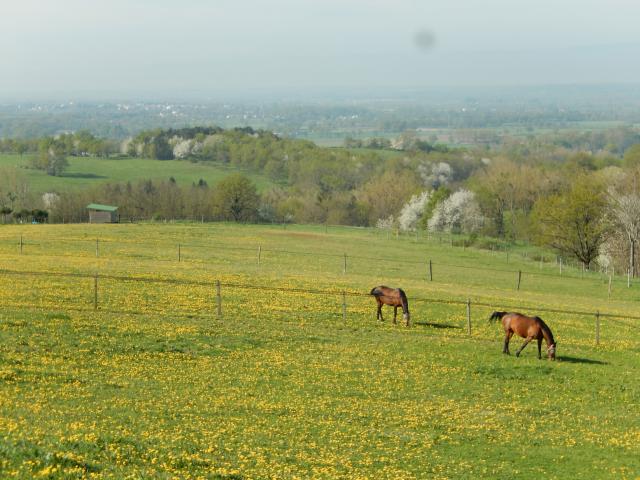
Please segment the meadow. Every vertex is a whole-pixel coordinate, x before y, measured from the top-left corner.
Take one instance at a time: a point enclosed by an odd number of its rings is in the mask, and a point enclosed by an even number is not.
[[[71,191],[85,189],[102,183],[135,182],[144,180],[165,181],[172,177],[181,185],[188,185],[204,179],[209,185],[213,185],[231,173],[240,171],[234,167],[218,164],[194,163],[189,161],[128,158],[68,157],[69,166],[62,176],[49,176],[45,171],[29,168],[29,155],[0,154],[0,167],[16,167],[28,182],[32,191],[36,193]],[[266,176],[253,172],[242,172],[255,183],[259,191],[265,190],[274,186],[273,181]]]
[[[616,278],[609,298],[607,276],[565,267],[561,277],[555,262],[533,261],[533,252],[522,247],[509,253],[454,247],[438,238],[393,237],[372,229],[214,224],[126,224],[118,225],[0,225],[0,477],[5,478],[505,478],[636,478],[640,477],[639,340],[637,336],[639,284]],[[491,311],[513,306],[535,314],[538,309],[587,312],[583,314],[541,312],[558,340],[558,361],[539,360],[533,344],[519,358],[503,356],[500,326],[486,321]],[[385,311],[386,322],[376,322],[374,300],[365,294],[380,283],[404,287],[409,297],[413,326],[392,325],[390,309]],[[599,345],[594,340],[595,311],[620,315],[601,318]],[[471,335],[467,334],[465,300],[471,300]],[[221,282],[221,317],[217,316],[216,281]],[[523,271],[520,290],[516,290],[517,271]],[[93,274],[98,274],[97,309]],[[429,281],[428,260],[432,261],[433,281]]]

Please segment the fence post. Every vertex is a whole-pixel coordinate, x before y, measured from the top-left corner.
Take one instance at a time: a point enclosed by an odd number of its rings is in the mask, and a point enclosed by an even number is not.
[[[219,280],[216,280],[216,294],[217,314],[218,318],[222,318],[222,314],[221,293],[221,285]]]
[[[608,299],[612,298],[611,297],[612,283],[612,277],[613,276],[609,275],[608,292]]]
[[[96,238],[96,258],[100,257],[99,256],[99,240],[100,239]]]
[[[467,313],[467,327],[468,335],[471,335],[471,302],[469,298],[467,301],[466,309]]]
[[[94,310],[97,310],[98,308],[98,276],[97,272],[94,276]]]
[[[600,341],[600,314],[598,310],[596,313],[595,336],[595,341],[596,345],[599,345]]]
[[[179,242],[178,247],[178,262],[181,262],[181,245]]]
[[[345,322],[346,324],[347,313],[346,294],[344,290],[342,293],[342,310],[343,322]]]
[[[259,245],[258,248],[258,256],[257,258],[258,264],[259,267],[261,263],[261,245]]]
[[[23,252],[23,237],[21,234],[20,239],[20,253],[22,256]]]
[[[518,271],[518,276],[517,289],[519,292],[521,283],[522,272],[521,270]]]
[[[346,274],[347,272],[347,255],[348,254],[344,253],[344,254],[343,273]]]
[[[429,263],[429,277],[430,281],[433,281],[433,274],[432,265],[432,261],[430,258]]]

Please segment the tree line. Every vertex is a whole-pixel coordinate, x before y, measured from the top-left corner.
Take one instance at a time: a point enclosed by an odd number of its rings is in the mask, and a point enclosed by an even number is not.
[[[573,143],[561,142],[556,134],[521,139],[497,148],[452,148],[422,139],[411,131],[388,143],[377,140],[350,148],[324,148],[304,140],[286,139],[269,132],[248,128],[225,130],[215,127],[144,131],[126,142],[126,151],[133,157],[167,159],[227,165],[269,174],[280,186],[261,192],[243,175],[233,175],[212,186],[203,180],[182,186],[173,179],[106,184],[79,192],[50,192],[41,198],[34,197],[16,171],[0,176],[0,205],[4,221],[24,221],[30,210],[32,220],[42,220],[35,210],[46,211],[51,222],[74,222],[87,220],[86,204],[96,202],[117,205],[123,220],[169,219],[320,223],[366,226],[405,231],[421,229],[540,243],[582,262],[589,269],[596,263],[614,267],[620,271],[637,271],[637,242],[640,238],[640,146],[637,129],[613,129],[604,135],[571,136]],[[48,166],[52,157],[102,155],[97,138],[82,132],[34,141],[29,147],[38,157],[45,151]],[[586,144],[598,150],[584,150]]]

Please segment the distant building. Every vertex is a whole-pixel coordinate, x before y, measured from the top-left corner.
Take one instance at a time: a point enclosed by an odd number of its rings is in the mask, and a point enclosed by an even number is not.
[[[86,206],[89,211],[89,223],[119,223],[119,216],[117,212],[118,207],[98,204],[93,204],[93,203]]]

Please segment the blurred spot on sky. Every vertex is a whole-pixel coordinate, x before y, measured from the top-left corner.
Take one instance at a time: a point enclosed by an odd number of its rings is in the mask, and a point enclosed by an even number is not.
[[[414,43],[419,50],[423,52],[427,52],[431,51],[434,47],[436,43],[436,38],[435,34],[431,31],[426,29],[422,29],[415,33],[414,38]]]

